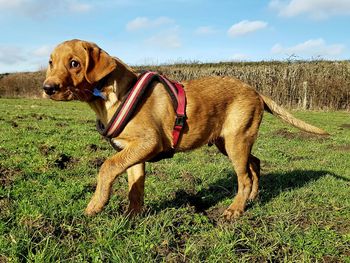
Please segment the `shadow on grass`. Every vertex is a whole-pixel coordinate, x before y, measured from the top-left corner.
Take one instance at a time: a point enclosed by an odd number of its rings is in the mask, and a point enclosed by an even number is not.
[[[163,202],[155,204],[151,204],[151,207],[157,212],[169,207],[178,208],[188,205],[194,207],[196,212],[206,214],[206,211],[226,198],[233,198],[236,193],[237,185],[236,175],[232,173],[226,175],[226,177],[218,180],[211,184],[206,188],[197,192],[185,190],[181,190],[177,191],[172,199],[163,201]],[[280,173],[270,173],[261,176],[259,188],[260,192],[259,199],[262,204],[267,203],[272,199],[279,195],[282,192],[289,190],[297,189],[302,187],[309,183],[314,182],[328,175],[344,181],[350,182],[350,180],[346,178],[327,171],[301,170],[295,170],[290,172]]]

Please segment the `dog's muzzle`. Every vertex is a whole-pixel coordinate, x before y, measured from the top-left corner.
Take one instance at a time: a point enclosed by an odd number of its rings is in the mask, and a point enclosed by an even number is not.
[[[56,93],[59,89],[59,86],[60,85],[47,83],[43,85],[44,92],[48,95],[50,95],[50,96]]]

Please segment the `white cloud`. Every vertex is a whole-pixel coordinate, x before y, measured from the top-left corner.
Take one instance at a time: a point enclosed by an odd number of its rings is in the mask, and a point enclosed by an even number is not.
[[[323,19],[331,16],[338,15],[350,15],[350,0],[290,0],[286,1],[278,0],[271,0],[268,6],[272,9],[277,10],[279,15],[283,17],[292,17],[297,16],[302,14],[306,14],[314,19]]]
[[[245,54],[238,53],[236,54],[235,54],[230,58],[234,61],[247,61],[249,58],[249,56]]]
[[[138,17],[127,23],[126,28],[127,31],[136,31],[152,29],[157,29],[158,33],[152,36],[147,38],[144,42],[149,45],[153,46],[157,48],[172,49],[176,49],[182,46],[181,40],[179,34],[179,27],[176,25],[174,20],[168,17],[160,17],[152,19],[145,17]]]
[[[24,60],[25,60],[22,50],[20,48],[12,46],[0,46],[0,64],[7,65],[12,65],[20,62]]]
[[[175,27],[175,28],[164,31],[157,34],[151,37],[146,40],[146,43],[163,48],[169,49],[173,49],[180,48],[182,45],[181,39],[180,39],[178,27]]]
[[[244,20],[232,25],[228,31],[228,35],[231,37],[235,37],[245,35],[267,27],[268,23],[263,21],[257,21],[259,20],[254,21]]]
[[[311,39],[297,45],[289,47],[285,47],[278,43],[273,46],[271,50],[272,54],[281,54],[290,56],[293,55],[304,57],[323,57],[334,58],[342,54],[345,48],[345,46],[341,44],[335,44],[329,45],[321,38],[317,39]]]
[[[45,67],[49,58],[49,55],[53,49],[53,47],[48,45],[44,45],[36,48],[27,48],[11,45],[0,45],[0,72],[14,72],[38,70],[38,69],[43,68],[43,64]]]
[[[53,47],[45,45],[43,46],[42,46],[32,51],[32,53],[34,56],[43,57],[47,57],[47,59],[49,58],[50,54],[53,49]]]
[[[0,0],[0,9],[8,9],[17,8],[24,2],[26,1],[24,0],[10,0],[12,1],[4,0]]]
[[[81,3],[73,1],[74,2],[69,2],[69,10],[75,13],[82,13],[89,12],[92,8],[93,6],[89,4],[83,3]]]
[[[216,30],[211,26],[200,26],[202,27],[198,27],[195,31],[195,34],[198,35],[204,36],[207,35],[212,35],[216,33],[218,31]]]
[[[127,23],[126,28],[129,31],[135,31],[143,29],[147,29],[157,27],[164,25],[175,23],[173,22],[175,21],[167,17],[159,17],[152,20],[147,17],[138,17],[133,20]]]

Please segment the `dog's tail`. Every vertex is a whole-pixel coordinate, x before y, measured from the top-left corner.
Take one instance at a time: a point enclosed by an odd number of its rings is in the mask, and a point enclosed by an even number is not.
[[[296,118],[293,116],[288,112],[271,99],[263,95],[259,94],[263,100],[264,104],[264,110],[268,112],[288,123],[299,129],[307,132],[316,134],[321,135],[330,135],[327,132],[319,128],[309,124],[301,120]]]

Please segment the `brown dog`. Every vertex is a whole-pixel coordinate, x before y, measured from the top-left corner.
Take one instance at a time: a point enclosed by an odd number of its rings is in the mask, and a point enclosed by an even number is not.
[[[205,144],[215,144],[221,152],[230,158],[238,178],[238,192],[230,206],[224,211],[224,216],[228,219],[236,218],[242,214],[248,200],[253,200],[257,197],[260,172],[260,160],[250,153],[257,136],[264,110],[305,131],[323,135],[328,133],[320,129],[295,118],[270,99],[260,94],[248,85],[236,79],[225,77],[209,77],[200,79],[183,82],[187,99],[187,120],[185,130],[176,148],[176,152],[192,150]],[[134,116],[121,133],[112,141],[121,150],[103,163],[98,174],[96,190],[85,211],[86,215],[92,215],[101,211],[109,199],[111,187],[115,179],[126,170],[128,175],[129,193],[129,212],[134,214],[140,212],[143,204],[145,171],[145,163],[162,152],[166,152],[172,148],[172,134],[175,118],[175,113],[170,97],[160,83],[154,83],[152,87],[148,90],[144,100]],[[137,79],[137,74],[130,68],[118,59],[110,56],[96,45],[92,43],[79,40],[71,40],[60,44],[56,47],[51,56],[44,86],[45,93],[53,100],[67,100],[76,99],[87,102],[96,113],[98,119],[105,125],[109,122],[121,101]],[[102,84],[106,100],[94,97],[92,91],[96,86]]]

